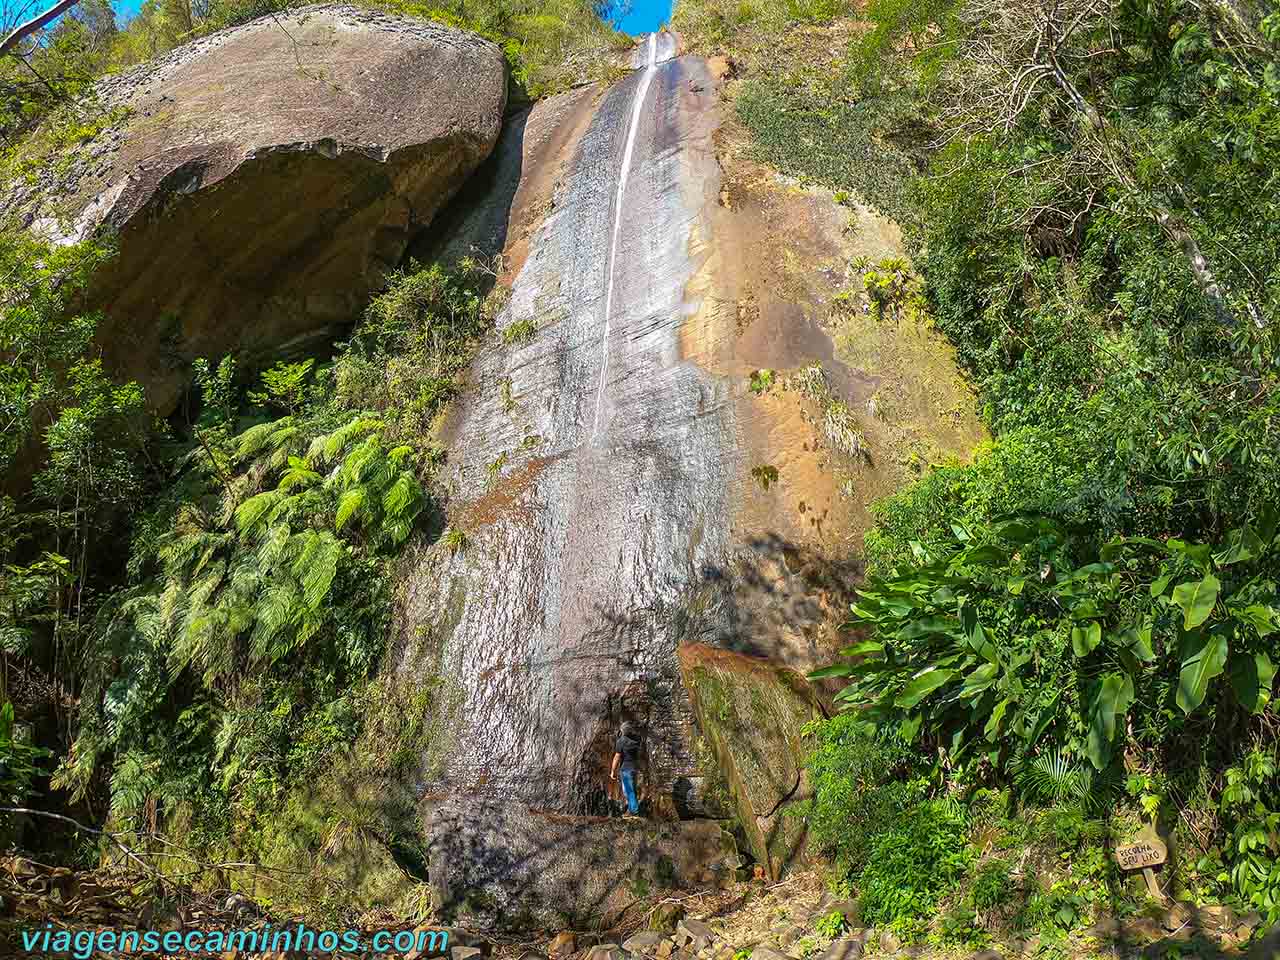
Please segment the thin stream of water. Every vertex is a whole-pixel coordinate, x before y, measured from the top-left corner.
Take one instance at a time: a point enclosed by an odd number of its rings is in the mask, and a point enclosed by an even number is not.
[[[608,372],[609,358],[608,353],[615,279],[615,267],[621,230],[623,201],[631,167],[639,122],[657,61],[657,33],[650,33],[648,58],[641,84],[636,94],[626,142],[615,201],[614,222],[610,249],[602,344],[603,355],[594,416],[593,439],[599,434],[601,413]]]

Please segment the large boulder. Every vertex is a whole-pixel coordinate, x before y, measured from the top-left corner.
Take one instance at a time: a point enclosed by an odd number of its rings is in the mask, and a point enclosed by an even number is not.
[[[443,26],[334,3],[267,17],[196,40],[155,61],[100,83],[96,92],[100,110],[116,119],[67,163],[51,163],[44,178],[0,199],[0,211],[46,237],[69,243],[106,228],[118,234],[119,256],[94,280],[89,300],[107,315],[99,337],[112,371],[143,383],[152,406],[164,413],[177,404],[192,358],[237,352],[251,360],[333,331],[353,319],[368,294],[492,149],[501,129],[506,97],[505,63],[499,47],[474,35]]]
[[[678,650],[684,682],[692,702],[698,726],[729,786],[736,817],[756,859],[775,880],[805,859],[806,821],[789,809],[811,797],[803,760],[806,750],[801,734],[806,723],[824,716],[818,697],[801,674],[777,663],[702,644],[684,644]]]

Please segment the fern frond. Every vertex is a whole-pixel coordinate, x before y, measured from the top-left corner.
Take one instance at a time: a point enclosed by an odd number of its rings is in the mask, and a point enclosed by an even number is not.
[[[266,574],[278,565],[287,563],[294,551],[293,539],[291,531],[287,524],[274,524],[267,528],[261,538],[255,559],[260,569]]]
[[[341,530],[352,517],[364,509],[368,496],[368,489],[362,486],[355,486],[345,491],[340,498],[335,516],[335,530]]]
[[[145,803],[154,786],[154,779],[143,758],[133,751],[125,754],[117,764],[111,780],[111,813],[118,818],[126,818],[140,810]]]
[[[258,663],[270,663],[276,660],[280,644],[278,638],[283,634],[291,634],[295,632],[292,628],[303,611],[301,596],[296,584],[289,576],[281,576],[274,579],[265,591],[254,608],[255,625],[250,640],[251,658]]]
[[[328,462],[324,452],[326,444],[329,439],[329,435],[321,435],[314,438],[309,445],[307,450],[303,458],[305,463],[309,466],[315,466],[322,465]]]
[[[343,487],[355,486],[373,480],[380,461],[386,462],[379,436],[374,435],[368,437],[344,458],[339,476],[339,480]]]
[[[405,469],[409,464],[415,452],[414,448],[409,445],[400,445],[390,450],[387,455],[389,461],[398,469]]]
[[[287,430],[293,427],[294,421],[290,415],[277,420],[255,425],[242,433],[235,438],[237,455],[242,459],[255,455],[271,444],[276,433]]]
[[[187,666],[199,672],[204,683],[211,684],[233,673],[236,659],[236,634],[229,630],[225,610],[219,607],[202,607],[190,618],[184,631],[172,651],[171,660],[175,675]]]
[[[198,531],[184,534],[176,534],[166,539],[156,552],[167,576],[172,577],[194,576],[208,561],[209,557],[228,542],[224,534]]]
[[[271,448],[277,450],[291,444],[300,436],[301,431],[299,427],[293,424],[291,418],[284,418],[290,421],[287,425],[281,425],[284,421],[277,421],[278,429],[271,433],[268,443]]]
[[[373,431],[380,431],[384,425],[380,419],[362,415],[324,437],[324,443],[322,448],[324,461],[329,462],[334,460],[346,449],[349,444],[357,438]]]
[[[307,608],[312,611],[319,609],[327,596],[336,574],[338,566],[344,552],[343,544],[328,532],[320,533],[311,530],[301,538],[304,542],[292,565],[293,576],[301,583],[303,598]]]
[[[400,474],[382,496],[382,508],[388,521],[397,522],[412,521],[420,511],[424,496],[421,486],[411,474],[406,472]]]
[[[238,530],[243,534],[251,534],[261,521],[267,517],[268,513],[274,510],[284,498],[285,494],[277,490],[269,490],[249,498],[235,511],[235,519]]]
[[[381,532],[382,536],[393,545],[398,545],[404,542],[411,534],[413,530],[413,522],[406,520],[389,520],[383,524]]]
[[[287,461],[289,469],[285,472],[277,486],[277,490],[287,492],[295,487],[309,487],[321,482],[322,478],[318,473],[309,469],[304,461],[292,455]]]

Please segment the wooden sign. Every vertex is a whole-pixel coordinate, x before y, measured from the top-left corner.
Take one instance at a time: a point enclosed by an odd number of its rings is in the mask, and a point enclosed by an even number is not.
[[[1145,826],[1133,843],[1115,848],[1115,857],[1122,870],[1134,870],[1141,869],[1150,895],[1157,900],[1164,900],[1164,895],[1156,879],[1153,867],[1166,862],[1168,853],[1166,844],[1152,826]]]
[[[1131,870],[1152,867],[1165,863],[1167,859],[1167,846],[1154,829],[1146,826],[1133,843],[1116,848],[1115,857],[1122,870]]]

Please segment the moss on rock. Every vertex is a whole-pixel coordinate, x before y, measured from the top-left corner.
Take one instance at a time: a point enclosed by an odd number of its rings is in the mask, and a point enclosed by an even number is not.
[[[693,644],[680,647],[681,668],[700,728],[728,784],[738,819],[756,858],[775,879],[804,856],[805,821],[787,815],[787,806],[807,796],[807,781],[801,763],[803,726],[823,713],[806,680],[796,671],[718,648]]]

